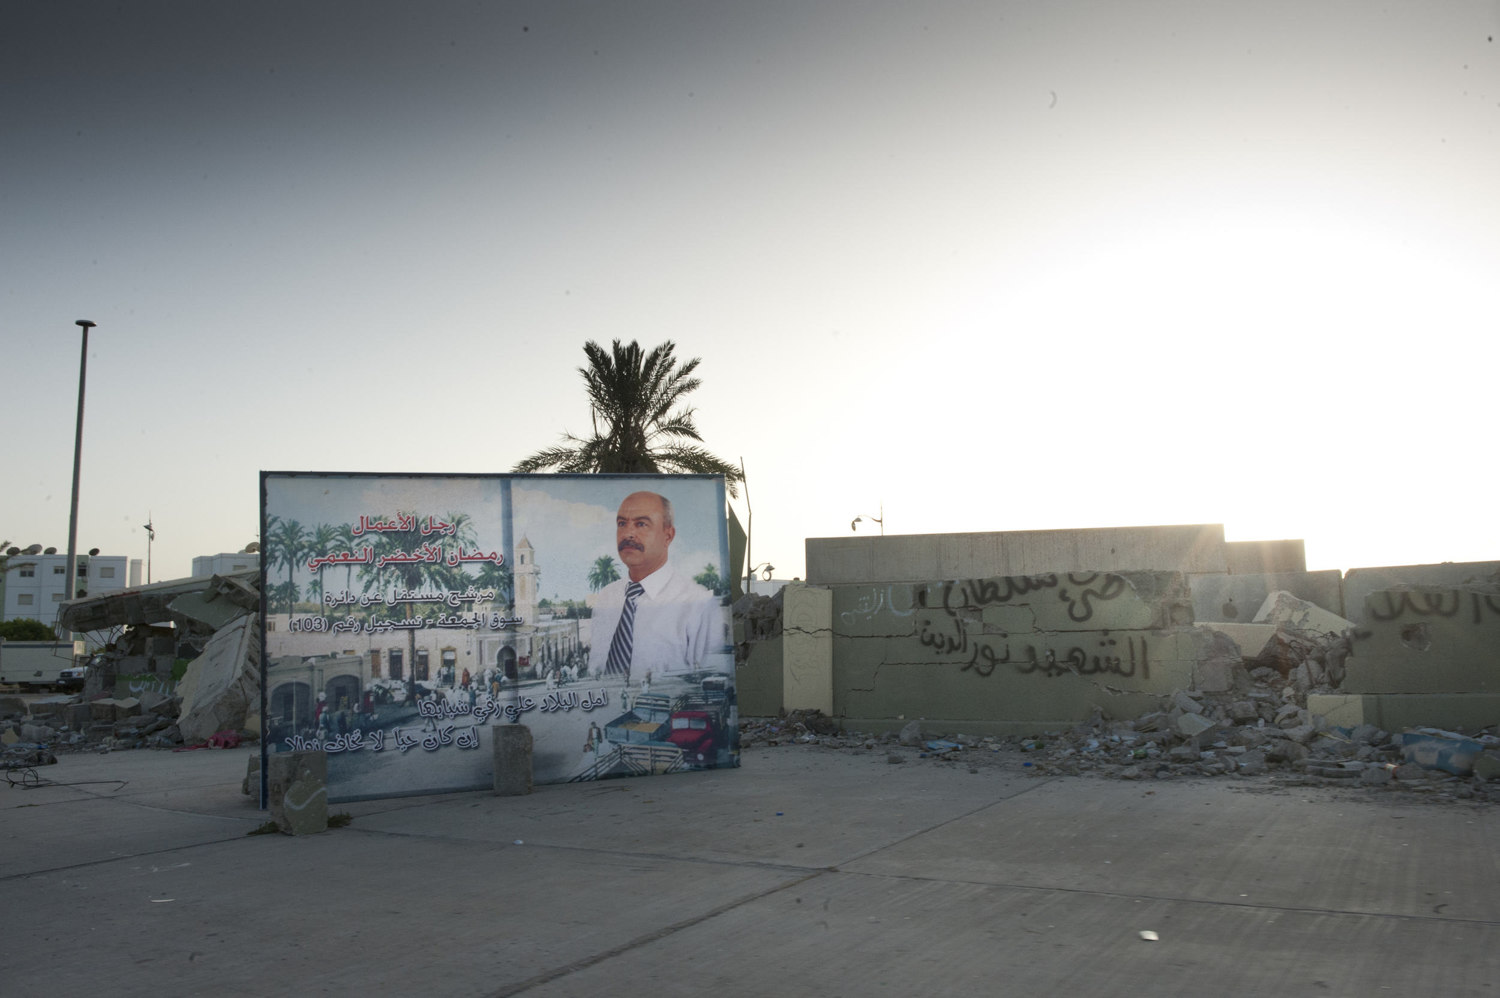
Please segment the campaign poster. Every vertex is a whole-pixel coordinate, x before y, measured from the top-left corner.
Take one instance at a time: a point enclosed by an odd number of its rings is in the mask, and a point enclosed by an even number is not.
[[[399,475],[265,471],[261,474],[264,737],[269,752],[320,749],[327,753],[330,802],[492,788],[495,728],[524,723],[533,734],[534,782],[553,783],[737,766],[739,754],[724,483],[720,476],[512,475]]]

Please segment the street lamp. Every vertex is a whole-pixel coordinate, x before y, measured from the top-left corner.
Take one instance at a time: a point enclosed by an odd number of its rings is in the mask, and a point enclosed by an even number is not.
[[[864,514],[855,517],[851,522],[851,531],[857,530],[857,524],[867,519],[880,525],[881,537],[884,533],[883,520],[883,501],[880,506],[881,515],[877,517]]]
[[[148,537],[147,583],[151,584],[151,548],[154,541],[155,533],[152,518],[148,510],[148,522],[143,527],[147,531]]]
[[[77,589],[75,572],[77,561],[76,542],[81,463],[81,452],[85,396],[86,370],[89,330],[95,326],[95,322],[80,319],[75,322],[82,330],[82,349],[81,354],[72,487],[66,569],[66,581],[68,600],[76,597]]]
[[[753,594],[753,583],[756,573],[764,570],[762,577],[764,581],[770,581],[775,567],[768,562],[764,562],[748,569],[746,576],[745,594],[749,595]]]

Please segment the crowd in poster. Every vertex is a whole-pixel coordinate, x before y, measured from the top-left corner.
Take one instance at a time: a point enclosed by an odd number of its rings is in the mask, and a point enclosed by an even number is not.
[[[523,722],[533,731],[534,781],[546,783],[738,765],[738,732],[728,601],[728,553],[723,480],[715,476],[496,475],[460,476],[262,473],[264,637],[268,748],[272,751],[319,749],[327,752],[330,801],[491,787],[494,725]]]

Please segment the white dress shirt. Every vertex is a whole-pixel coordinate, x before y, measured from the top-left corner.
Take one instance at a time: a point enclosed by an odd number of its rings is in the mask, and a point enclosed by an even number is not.
[[[725,609],[709,590],[677,574],[669,562],[640,582],[644,590],[636,600],[630,673],[633,680],[642,679],[648,670],[655,674],[701,670],[707,654],[721,651],[728,642]],[[591,678],[604,675],[611,643],[623,611],[626,589],[630,581],[627,576],[608,585],[600,593],[593,612],[589,666]]]

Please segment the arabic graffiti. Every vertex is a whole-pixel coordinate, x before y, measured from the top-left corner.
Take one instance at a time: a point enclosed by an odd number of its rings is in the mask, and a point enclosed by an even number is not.
[[[1091,654],[1080,646],[1071,647],[1059,658],[1056,650],[1048,648],[1039,653],[1036,645],[1024,644],[1022,653],[1013,656],[1011,644],[1007,641],[999,652],[991,642],[976,644],[974,653],[959,671],[973,670],[980,677],[988,677],[1001,665],[1011,664],[1017,674],[1026,675],[1039,672],[1048,678],[1069,674],[1084,676],[1107,674],[1128,678],[1138,675],[1143,679],[1150,679],[1149,649],[1145,637],[1129,637],[1125,639],[1124,658],[1119,654],[1117,639],[1111,638],[1106,636],[1100,643],[1105,652]]]
[[[1052,589],[1057,590],[1057,599],[1065,605],[1070,620],[1080,623],[1089,621],[1094,615],[1095,603],[1113,600],[1125,593],[1130,586],[1123,576],[1110,573],[1070,573],[1060,578],[1055,574],[950,581],[919,587],[916,596],[917,606],[926,609],[942,609],[951,613],[957,609],[976,609],[1008,603],[1020,596]]]
[[[1371,594],[1366,600],[1371,619],[1383,622],[1392,621],[1404,615],[1451,618],[1456,617],[1462,607],[1464,593],[1458,589],[1435,591],[1382,591]],[[1481,624],[1485,615],[1500,615],[1500,594],[1470,592],[1471,618],[1473,624]]]
[[[1009,666],[1019,675],[1037,674],[1050,678],[1067,674],[1086,676],[1103,674],[1150,679],[1149,651],[1145,637],[1114,638],[1107,629],[1100,632],[1099,648],[1092,652],[1079,645],[1062,650],[1012,640],[1010,633],[985,631],[979,615],[984,607],[1006,604],[1022,596],[1056,590],[1056,599],[1064,605],[1069,620],[1080,624],[1093,618],[1097,603],[1114,600],[1130,589],[1124,576],[1104,573],[1074,573],[1061,577],[1054,574],[954,581],[920,587],[916,602],[921,611],[914,626],[918,643],[942,657],[955,657],[962,663],[960,671],[973,671],[977,676],[990,677],[1000,666]]]
[[[172,693],[175,687],[174,683],[167,679],[147,674],[126,676],[116,676],[116,687],[123,683],[127,684],[131,696],[138,696],[146,692],[152,692],[168,694]]]
[[[898,609],[894,592],[895,585],[888,585],[882,590],[862,594],[853,609],[840,612],[840,618],[847,627],[859,619],[870,619],[883,610],[896,617],[909,617],[916,611],[911,605],[904,609]]]

